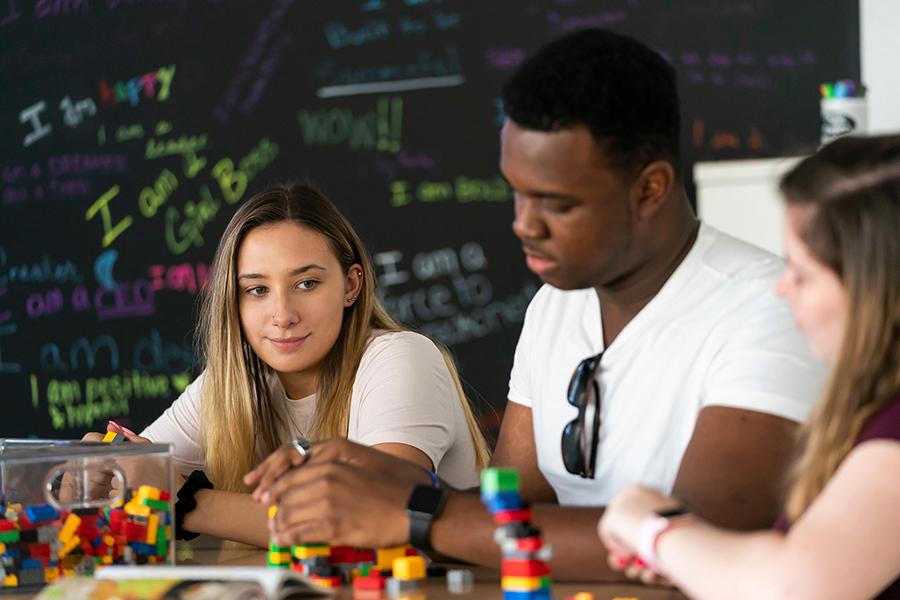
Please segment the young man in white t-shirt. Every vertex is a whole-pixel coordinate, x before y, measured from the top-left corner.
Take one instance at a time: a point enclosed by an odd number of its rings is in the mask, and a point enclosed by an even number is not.
[[[508,119],[502,131],[501,171],[515,190],[514,233],[521,239],[528,266],[546,283],[529,306],[515,357],[507,405],[492,465],[517,468],[521,476],[523,496],[534,503],[534,521],[555,549],[551,567],[556,579],[602,579],[612,577],[595,528],[605,502],[626,483],[640,482],[675,494],[710,521],[738,529],[768,527],[778,514],[783,470],[790,461],[795,430],[817,395],[824,375],[795,329],[787,306],[775,297],[773,286],[782,265],[776,257],[698,223],[679,176],[679,112],[674,70],[656,53],[634,40],[603,30],[574,33],[546,46],[521,66],[502,91]],[[412,541],[458,559],[498,566],[500,553],[492,538],[494,525],[475,494],[451,492],[424,517],[416,492],[425,479],[413,469],[344,441],[316,446],[307,465],[284,474],[268,491],[281,507],[272,528],[283,544],[321,538],[335,544],[389,546]],[[578,431],[593,426],[590,413],[583,421],[570,401],[584,402],[597,384],[600,429],[595,444],[579,445]],[[579,385],[569,389],[574,370],[589,357],[596,357]]]

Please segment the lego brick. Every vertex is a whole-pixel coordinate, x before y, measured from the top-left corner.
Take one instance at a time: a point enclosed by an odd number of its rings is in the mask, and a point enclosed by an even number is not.
[[[4,531],[0,532],[0,542],[8,544],[13,543],[19,542],[21,539],[21,532],[17,530],[10,531]]]
[[[148,507],[153,510],[160,511],[168,511],[170,507],[168,502],[165,502],[160,500],[156,500],[145,498],[140,499],[140,504]]]
[[[495,523],[501,525],[520,522],[521,523],[530,523],[532,519],[532,511],[527,506],[519,509],[503,510],[494,512],[492,515]]]
[[[292,547],[292,555],[298,559],[306,559],[318,557],[330,557],[330,547],[326,545],[299,545]]]
[[[418,589],[418,580],[403,580],[392,577],[387,579],[385,589],[390,596],[397,596],[408,591]]]
[[[503,559],[501,567],[501,572],[502,576],[519,577],[539,577],[550,573],[549,567],[543,561],[533,560],[527,560]]]
[[[501,588],[505,591],[532,591],[551,587],[551,581],[549,577],[521,577],[503,576],[501,579]]]
[[[472,591],[474,584],[474,575],[472,571],[465,569],[449,569],[446,574],[447,586],[449,592],[455,594],[467,594]]]
[[[396,558],[392,563],[392,574],[395,579],[404,580],[413,580],[424,579],[426,576],[426,566],[425,559],[420,556],[405,556],[407,557]]]
[[[532,591],[511,591],[503,590],[503,600],[552,600],[551,592],[550,589],[540,589]]]
[[[121,443],[125,441],[125,437],[121,434],[117,433],[113,431],[108,431],[104,436],[102,440],[104,443],[111,444],[117,444]]]
[[[481,491],[482,495],[487,494],[491,495],[500,492],[514,492],[518,493],[520,489],[519,473],[513,469],[489,468],[483,470],[481,476]]]
[[[322,577],[314,575],[309,575],[308,580],[322,587],[331,588],[339,588],[342,584],[342,580],[340,576]]]
[[[513,493],[503,492],[486,497],[482,496],[483,501],[486,505],[488,510],[492,514],[496,512],[521,509],[523,505],[521,498],[518,493]]]
[[[404,557],[406,554],[406,550],[407,546],[400,546],[401,547],[378,548],[376,552],[375,568],[382,571],[388,571],[392,569],[392,564],[394,559]]]

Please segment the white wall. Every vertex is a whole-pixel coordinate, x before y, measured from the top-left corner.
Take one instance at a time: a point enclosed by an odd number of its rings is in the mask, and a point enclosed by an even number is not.
[[[860,0],[860,28],[862,81],[867,87],[869,133],[900,133],[900,0]]]

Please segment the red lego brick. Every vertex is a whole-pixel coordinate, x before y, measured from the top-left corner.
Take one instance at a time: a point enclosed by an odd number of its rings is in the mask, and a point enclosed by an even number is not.
[[[535,552],[539,550],[543,547],[542,539],[538,536],[533,536],[531,537],[523,538],[516,540],[516,546],[519,551],[526,552]]]
[[[353,579],[353,590],[384,590],[386,586],[386,580],[378,571],[374,571],[368,576],[359,576]]]
[[[532,512],[530,508],[523,508],[519,509],[496,511],[493,515],[494,522],[499,525],[518,522],[528,523],[531,522],[532,516]]]
[[[538,577],[550,574],[550,569],[543,561],[522,559],[504,559],[502,562],[502,577]]]

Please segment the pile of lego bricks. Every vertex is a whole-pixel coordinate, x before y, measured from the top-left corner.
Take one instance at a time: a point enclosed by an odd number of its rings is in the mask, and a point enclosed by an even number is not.
[[[426,559],[410,546],[375,549],[370,549],[322,544],[308,544],[292,546],[279,546],[271,541],[267,554],[267,563],[270,567],[294,569],[316,584],[330,588],[336,588],[351,583],[355,591],[386,590],[393,593],[416,588],[417,582],[430,575]],[[277,507],[270,507],[269,518],[273,518]]]
[[[23,506],[19,504],[0,504],[0,577],[3,587],[43,585],[63,576],[92,573],[97,565],[126,564],[152,564],[166,562],[172,531],[169,493],[150,486],[141,486],[135,493],[127,492],[118,503],[99,508],[83,508],[59,511],[49,504]]]
[[[491,514],[497,526],[494,537],[502,551],[501,578],[504,600],[551,600],[551,586],[550,571],[546,562],[551,558],[551,549],[543,543],[540,531],[531,524],[532,510],[521,500],[519,476],[515,470],[491,468],[481,472],[481,498]]]

